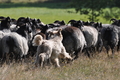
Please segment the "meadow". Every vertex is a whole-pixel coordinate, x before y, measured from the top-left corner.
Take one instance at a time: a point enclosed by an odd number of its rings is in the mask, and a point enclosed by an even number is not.
[[[76,60],[68,64],[60,63],[61,67],[60,68],[56,68],[53,66],[47,66],[44,68],[39,68],[41,67],[36,68],[32,63],[23,62],[22,64],[18,63],[14,63],[8,64],[10,65],[5,64],[1,67],[0,68],[0,80],[119,80],[120,78],[120,58],[120,54],[117,53],[119,52],[116,52],[114,58],[110,58],[104,53],[106,52],[101,52],[101,53],[96,55],[90,59],[88,57],[82,56],[81,56]],[[31,62],[35,60],[31,59]]]
[[[102,53],[97,53],[91,58],[81,55],[78,59],[68,64],[61,63],[61,68],[56,68],[52,66],[47,66],[44,68],[35,68],[33,63],[35,59],[31,58],[27,63],[27,61],[22,63],[14,63],[14,62],[10,64],[9,65],[5,64],[1,67],[0,68],[0,80],[120,80],[120,54],[119,54],[120,52],[115,52],[115,56],[112,58],[108,57],[105,51],[100,52]],[[56,20],[63,20],[67,23],[69,20],[73,19],[78,20],[82,20],[87,21],[87,15],[79,15],[81,14],[75,12],[74,8],[68,7],[68,4],[66,3],[0,3],[0,16],[9,16],[12,18],[19,19],[17,18],[22,17],[39,18],[43,22],[46,24],[54,22]],[[100,18],[100,22],[106,23],[110,23],[110,21],[108,20],[106,20],[101,17]]]
[[[61,2],[57,3],[49,3],[51,2],[46,3],[42,2],[44,3],[0,3],[0,16],[6,16],[4,17],[10,16],[12,18],[18,19],[20,17],[24,17],[37,18],[42,19],[40,20],[47,24],[50,23],[54,22],[56,20],[63,20],[67,23],[68,21],[72,19],[79,20],[88,21],[88,16],[86,15],[81,15],[80,13],[76,13],[75,9],[70,7],[69,7],[68,3],[64,2],[66,3]],[[105,23],[109,23],[109,20],[105,20],[104,18],[100,17],[99,18],[99,22]]]

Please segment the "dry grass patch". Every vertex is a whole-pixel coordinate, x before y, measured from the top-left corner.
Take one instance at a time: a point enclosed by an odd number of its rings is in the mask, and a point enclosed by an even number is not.
[[[60,68],[56,68],[52,66],[47,66],[44,68],[43,69],[39,68],[35,68],[33,64],[34,63],[21,63],[23,64],[17,63],[12,63],[9,65],[4,64],[1,68],[0,66],[0,80],[119,80],[120,78],[120,58],[120,54],[116,53],[114,57],[115,58],[108,58],[106,54],[103,52],[99,54],[90,59],[84,56],[80,56],[79,59],[76,60],[71,63],[67,64],[61,63],[62,67]]]

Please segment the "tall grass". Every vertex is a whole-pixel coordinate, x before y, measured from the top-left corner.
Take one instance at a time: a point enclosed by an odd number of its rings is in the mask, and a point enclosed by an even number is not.
[[[23,64],[17,63],[19,64],[15,63],[15,64],[12,63],[9,65],[4,64],[1,68],[0,66],[0,80],[119,80],[120,78],[120,57],[120,53],[119,55],[116,51],[114,58],[108,58],[106,54],[103,52],[99,54],[98,54],[90,59],[84,56],[80,56],[78,59],[71,63],[67,64],[65,64],[61,63],[62,67],[60,68],[56,68],[52,66],[41,69],[42,68],[34,68],[34,64],[30,63],[21,63]]]

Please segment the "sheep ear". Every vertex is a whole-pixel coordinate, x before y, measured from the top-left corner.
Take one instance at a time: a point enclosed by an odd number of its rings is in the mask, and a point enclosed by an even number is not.
[[[57,23],[61,21],[57,20],[52,23]]]
[[[41,23],[41,20],[39,19],[37,19],[38,23]]]
[[[67,24],[76,22],[76,20],[70,20]]]
[[[13,19],[10,20],[16,22],[16,19],[11,18]]]
[[[65,21],[63,20],[60,22],[64,25],[65,25]]]
[[[11,21],[10,17],[9,16],[5,19],[8,21]]]
[[[114,18],[113,18],[109,21],[114,21],[112,22],[118,21]]]
[[[102,28],[102,23],[100,23],[100,27]]]

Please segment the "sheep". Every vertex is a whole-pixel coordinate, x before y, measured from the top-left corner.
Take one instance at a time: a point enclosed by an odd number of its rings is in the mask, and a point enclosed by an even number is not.
[[[98,33],[98,40],[96,45],[96,49],[99,53],[100,52],[102,51],[103,43],[102,38],[101,40],[101,35],[102,23],[98,22],[90,22],[91,26],[97,29]]]
[[[54,21],[54,23],[62,25],[65,25],[65,21],[63,20],[61,21],[58,20]]]
[[[0,30],[7,29],[8,29],[13,32],[17,30],[19,28],[15,26],[17,25],[16,24],[17,20],[9,17],[0,17],[1,21],[0,19],[1,23],[0,26]]]
[[[2,25],[1,23],[2,32],[1,30],[0,35],[1,40],[0,38],[0,44],[3,46],[0,46],[1,51],[0,49],[2,61],[4,62],[6,58],[6,54],[12,55],[10,54],[13,53],[15,54],[15,58],[17,58],[17,56],[20,56],[20,58],[24,56],[22,55],[26,55],[28,51],[28,49],[27,40],[23,37],[17,33],[15,32],[11,32],[10,27],[10,20],[12,20],[8,17],[2,20],[1,21]]]
[[[11,54],[12,53],[13,53],[16,61],[21,59],[23,56],[27,55],[29,47],[28,49],[28,47],[27,40],[23,37],[17,33],[16,32],[12,32],[8,35],[4,35],[2,39],[1,38],[2,52],[2,61],[3,63],[6,59],[6,55],[8,55],[9,53],[10,56],[14,56],[12,55]]]
[[[3,45],[2,47],[2,41],[1,43],[2,38],[6,35],[7,35],[11,34],[6,32],[0,31],[0,59],[2,59],[2,49]]]
[[[114,19],[114,18],[109,21],[113,21],[112,25],[115,25],[120,26],[120,20]]]
[[[0,30],[0,59],[2,59],[2,48],[3,46],[1,40],[5,35],[9,35],[11,31],[10,30],[10,17],[4,18],[6,17],[0,17],[1,21],[0,28],[1,32]]]
[[[97,46],[98,38],[98,33],[97,29],[93,28],[95,27],[90,26],[86,26],[82,23],[84,22],[79,20],[80,21],[72,20],[71,20],[67,23],[71,23],[71,25],[72,25],[79,28],[83,33],[86,41],[87,45],[85,49],[87,56],[90,57],[90,52],[89,54],[90,48],[94,47],[92,48],[95,48],[96,44]]]
[[[101,32],[105,32],[104,31],[105,30],[109,27],[114,27],[116,28],[118,32],[118,36],[119,40],[117,46],[117,51],[119,51],[120,45],[120,20],[114,19],[109,20],[114,22],[110,24],[102,24],[102,29],[104,30]],[[113,28],[113,29],[114,29],[115,28]]]
[[[108,55],[108,51],[109,51],[109,46],[111,49],[112,50],[112,57],[114,53],[114,50],[116,46],[118,45],[118,41],[119,41],[118,31],[115,25],[112,26],[108,26],[107,28],[102,28],[102,30],[101,30],[101,37],[103,42],[103,46],[105,47],[106,50]],[[108,56],[109,56],[109,55]]]
[[[110,25],[115,25],[115,27],[116,27],[118,31],[119,41],[117,47],[117,51],[119,51],[120,45],[120,20],[114,19],[109,20],[114,22]]]
[[[41,61],[41,66],[43,66],[43,61],[44,63],[45,59],[50,59],[52,63],[56,65],[58,67],[60,67],[59,60],[59,56],[61,56],[61,58],[68,59],[72,60],[72,58],[69,54],[69,53],[66,52],[65,48],[62,43],[63,37],[61,33],[61,29],[60,29],[57,31],[49,32],[51,36],[54,34],[56,36],[51,39],[47,40],[43,40],[42,36],[40,35],[36,35],[33,40],[33,42],[32,42],[35,47],[37,45],[38,46],[36,56],[35,64],[37,65],[39,61],[37,60],[40,60],[41,57],[42,63]]]
[[[0,30],[6,29],[10,29],[10,27],[11,23],[10,25],[11,20],[10,17],[6,17],[8,18],[3,18],[1,21],[1,25],[0,23],[1,27],[0,25]]]

